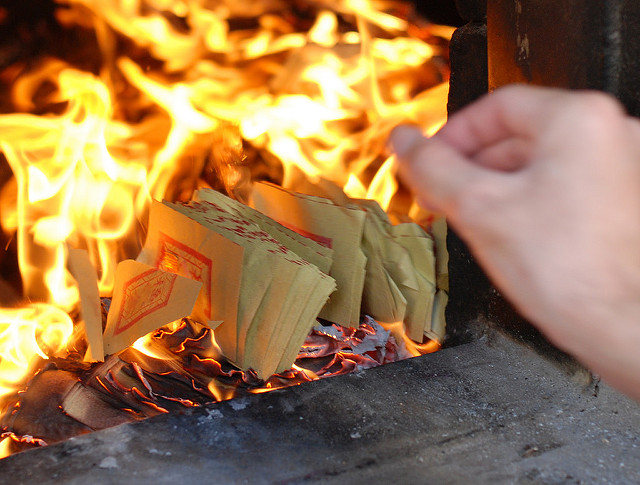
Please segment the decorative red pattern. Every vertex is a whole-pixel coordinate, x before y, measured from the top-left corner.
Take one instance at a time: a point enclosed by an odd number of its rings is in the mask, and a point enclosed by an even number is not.
[[[159,234],[159,249],[158,260],[155,262],[157,267],[166,271],[184,276],[203,283],[203,289],[206,295],[205,314],[210,320],[211,316],[212,266],[212,260],[208,258],[201,253],[176,240],[161,232]]]
[[[177,275],[158,271],[155,269],[151,269],[142,273],[126,282],[123,288],[123,296],[122,304],[113,335],[118,335],[131,327],[146,316],[166,306],[173,290]]]

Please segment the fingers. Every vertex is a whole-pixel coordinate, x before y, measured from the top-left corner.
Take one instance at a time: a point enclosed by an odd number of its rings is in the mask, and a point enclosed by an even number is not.
[[[609,105],[606,109],[615,111],[617,116],[622,108],[612,98],[600,93],[580,92],[571,92],[564,90],[518,85],[512,85],[497,90],[453,115],[437,136],[464,155],[473,158],[479,153],[494,145],[513,139],[526,140],[536,139],[544,132],[551,129],[549,122],[555,119],[571,118],[575,121],[581,119],[581,113],[592,108],[594,103],[598,104],[596,111],[604,109],[604,105]],[[483,165],[490,166],[488,158],[483,157]],[[503,165],[503,160],[499,160],[499,165]]]
[[[513,86],[500,89],[452,116],[445,127],[430,139],[426,139],[416,127],[398,127],[392,134],[390,141],[399,158],[399,174],[416,195],[421,203],[452,216],[466,219],[473,201],[476,206],[479,198],[485,203],[500,198],[518,185],[519,175],[546,173],[555,173],[559,164],[580,174],[584,172],[584,159],[604,160],[610,150],[608,143],[595,143],[607,127],[618,131],[626,118],[620,105],[611,97],[601,93],[577,92],[521,86]],[[520,170],[529,165],[535,165],[539,170],[524,172]],[[594,157],[594,151],[603,152]],[[585,140],[590,142],[586,149]],[[552,170],[546,166],[557,167]]]
[[[509,138],[495,143],[476,153],[471,157],[470,161],[486,168],[503,172],[513,172],[519,170],[530,162],[534,147],[533,140],[517,138]]]
[[[419,203],[432,209],[452,215],[456,212],[456,208],[470,187],[484,184],[494,177],[494,173],[481,166],[470,163],[468,159],[447,144],[436,138],[428,139],[423,136],[419,128],[412,126],[399,126],[391,133],[390,142],[400,161],[399,168],[399,175],[417,196]]]
[[[553,90],[539,90],[524,86],[509,86],[495,91],[457,113],[450,118],[447,125],[441,130],[438,136],[464,154],[470,156],[506,139],[515,138],[532,138],[540,131],[549,115],[549,105],[554,103],[556,96],[563,95]]]

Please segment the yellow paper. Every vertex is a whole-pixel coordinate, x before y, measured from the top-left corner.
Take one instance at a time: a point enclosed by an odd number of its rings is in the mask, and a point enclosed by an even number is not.
[[[77,282],[80,295],[80,312],[88,345],[84,360],[88,362],[103,361],[104,357],[103,340],[102,315],[98,285],[98,279],[96,270],[91,262],[87,251],[83,250],[70,248],[68,252],[68,267],[70,272]]]
[[[104,336],[104,349],[107,354],[112,354],[125,349],[139,338],[166,324],[189,315],[192,311],[202,284],[196,281],[171,273],[163,271],[133,260],[126,260],[117,265],[114,291]]]
[[[399,322],[404,320],[407,304],[406,299],[385,267],[385,243],[389,244],[387,240],[390,236],[388,228],[377,223],[376,216],[365,207],[367,214],[367,219],[365,223],[362,244],[362,248],[367,257],[366,275],[363,293],[362,308],[364,312],[379,321],[389,323]]]
[[[216,204],[226,211],[256,225],[301,258],[316,266],[322,273],[328,273],[332,264],[333,250],[299,234],[282,225],[258,211],[211,189],[199,189],[194,196],[194,201],[206,201]]]
[[[260,305],[242,342],[244,349],[243,367],[252,368],[260,378],[267,378],[274,372],[288,342],[279,340],[275,349],[269,349],[269,345],[280,328],[290,332],[298,323],[288,307],[290,300],[287,296],[296,293],[300,285],[305,285],[306,281],[300,281],[299,277],[302,273],[297,268],[287,264],[283,259],[273,262],[269,271],[276,275],[264,296]],[[277,354],[276,364],[271,364],[270,359],[274,358],[273,354]],[[297,305],[302,306],[298,300]]]
[[[433,311],[433,304],[436,290],[435,281],[435,259],[433,247],[433,241],[417,224],[406,223],[391,227],[395,242],[396,241],[406,249],[411,258],[411,264],[416,272],[419,286],[417,291],[411,288],[406,288],[403,292],[408,303],[405,319],[405,325],[409,338],[421,343],[425,334],[431,330],[431,322]]]
[[[447,225],[444,217],[437,217],[431,226],[431,232],[434,239],[436,262],[436,283],[438,288],[448,292],[449,290],[449,279],[448,270],[449,254],[446,246],[447,230]]]
[[[445,340],[446,328],[445,311],[448,300],[448,293],[440,288],[436,293],[434,301],[431,323],[431,328],[425,332],[425,336],[441,343]]]
[[[281,372],[290,368],[295,361],[300,349],[304,342],[312,327],[316,325],[316,318],[320,310],[325,303],[326,297],[318,299],[318,295],[329,295],[334,287],[332,281],[328,279],[318,281],[317,287],[311,289],[310,296],[305,299],[306,303],[302,308],[302,312],[298,319],[299,323],[288,338],[289,342],[275,372]]]
[[[222,321],[227,322],[227,327],[235,328],[242,275],[243,257],[243,247],[204,227],[199,223],[162,203],[153,200],[150,210],[148,233],[144,248],[138,257],[138,261],[201,282],[203,285],[191,317],[213,329]],[[233,340],[235,346],[235,330]],[[225,333],[221,330],[217,335]]]
[[[298,333],[299,320],[296,316],[296,308],[310,306],[318,311],[335,286],[335,282],[315,266],[300,257],[258,226],[235,211],[230,213],[220,204],[209,201],[216,198],[211,196],[209,200],[194,201],[188,205],[164,203],[169,207],[200,224],[208,230],[219,234],[244,248],[242,267],[241,291],[238,301],[238,316],[235,328],[235,341],[230,340],[232,333],[225,322],[215,331],[216,339],[224,354],[242,369],[253,368],[261,378],[268,378],[275,370],[290,339],[290,333]],[[291,291],[299,291],[303,288],[318,287],[320,281],[320,289],[308,300],[293,301],[289,297]],[[276,356],[267,354],[275,335],[283,335],[277,345]],[[305,319],[303,331],[308,332],[310,324]],[[227,332],[226,336],[219,337],[221,331]]]
[[[338,206],[327,199],[290,192],[270,184],[260,183],[255,185],[252,196],[252,206],[285,226],[334,250],[332,265],[329,274],[336,280],[337,290],[320,312],[320,317],[344,326],[358,326],[360,317],[360,305],[364,283],[366,258],[360,247],[362,238],[365,214],[362,210]]]
[[[312,183],[301,173],[295,179],[295,189],[307,194],[328,198],[338,206],[351,207],[355,204],[367,212],[362,242],[362,248],[367,257],[365,284],[362,299],[362,311],[380,321],[403,321],[408,335],[415,340],[421,342],[424,336],[441,341],[444,337],[445,329],[444,312],[448,295],[448,253],[446,247],[446,223],[444,218],[434,218],[428,213],[430,233],[426,234],[422,228],[414,224],[397,228],[391,224],[390,218],[374,200],[351,199],[333,182],[321,178]],[[408,218],[401,218],[405,224]]]
[[[222,210],[214,204],[205,201],[188,206],[164,202],[166,206],[191,219],[205,230],[235,243],[244,249],[241,268],[238,272],[240,276],[239,295],[232,303],[237,307],[237,318],[233,321],[224,321],[215,332],[216,340],[226,357],[240,367],[243,367],[246,336],[254,317],[260,306],[264,294],[271,284],[274,274],[269,269],[281,246],[255,225]],[[224,291],[224,282],[222,287],[214,288],[213,292]]]
[[[329,278],[318,279],[306,268],[300,268],[291,290],[285,301],[278,321],[288,323],[284,325],[278,325],[270,336],[263,359],[266,366],[273,372],[279,372],[283,361],[286,361],[286,368],[290,368],[294,362],[301,345],[313,326],[317,323],[316,318],[320,310],[327,300],[328,296],[335,288],[334,282]],[[291,351],[295,352],[292,357],[287,357]],[[301,333],[302,341],[298,340]]]

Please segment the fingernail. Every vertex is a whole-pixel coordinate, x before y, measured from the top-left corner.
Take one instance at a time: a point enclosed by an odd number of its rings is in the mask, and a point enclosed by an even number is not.
[[[410,125],[401,125],[393,129],[389,137],[389,143],[393,151],[401,158],[408,154],[418,141],[424,138],[422,132],[418,127]]]

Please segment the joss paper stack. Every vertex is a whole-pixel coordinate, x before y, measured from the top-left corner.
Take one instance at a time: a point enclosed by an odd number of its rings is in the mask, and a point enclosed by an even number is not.
[[[306,336],[314,324],[318,313],[335,287],[335,282],[315,266],[298,255],[245,217],[226,210],[222,205],[202,199],[186,205],[165,202],[152,204],[148,238],[142,256],[166,269],[172,268],[179,274],[189,273],[198,280],[209,273],[210,291],[201,295],[194,311],[207,321],[223,321],[215,330],[216,340],[226,357],[242,369],[253,369],[261,379],[290,368]],[[196,264],[183,264],[185,252]],[[170,250],[160,241],[171,239]],[[227,201],[225,205],[232,208],[233,204]]]
[[[300,186],[317,200],[321,197],[351,214],[358,211],[364,216],[360,241],[360,248],[365,257],[365,277],[363,282],[361,311],[381,322],[389,323],[403,322],[407,334],[413,341],[422,342],[425,337],[441,341],[444,337],[444,310],[447,295],[445,288],[437,292],[436,277],[436,263],[433,237],[417,224],[410,222],[393,225],[384,210],[374,200],[350,199],[338,186],[327,180],[321,179],[313,185],[307,182]],[[253,205],[286,224],[296,225],[295,211],[282,211],[263,201],[272,192],[285,189],[259,183],[254,190]],[[337,277],[338,293],[342,290],[340,281]],[[446,272],[446,260],[442,260],[444,264]]]
[[[362,293],[365,282],[366,257],[361,248],[361,244],[366,214],[360,208],[339,206],[329,199],[289,191],[277,186],[266,183],[259,183],[254,185],[251,202],[251,206],[283,225],[304,236],[312,239],[320,244],[333,249],[333,260],[328,274],[336,280],[337,290],[322,309],[319,316],[331,322],[345,326],[357,327],[360,320]]]

